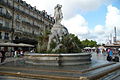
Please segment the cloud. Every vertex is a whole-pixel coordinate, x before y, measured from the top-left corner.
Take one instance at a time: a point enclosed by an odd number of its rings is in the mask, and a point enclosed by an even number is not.
[[[66,26],[64,27],[67,27],[68,31],[73,34],[74,34],[79,37],[80,40],[85,40],[86,39],[93,40],[97,40],[98,36],[98,34],[104,33],[104,31],[103,26],[99,25],[96,26],[95,30],[91,30],[88,26],[88,22],[86,20],[82,15],[78,14],[73,17],[67,20],[63,20],[62,24]]]
[[[43,10],[45,10],[49,13],[47,14],[52,14],[53,15],[55,5],[58,4],[64,5],[63,6],[63,8],[62,9],[64,14],[64,18],[67,19],[68,19],[76,15],[76,13],[80,13],[81,12],[94,10],[98,8],[103,4],[106,4],[110,2],[110,0],[34,0],[36,1],[32,0],[23,0],[25,1],[33,6],[36,6],[36,8],[42,11]]]
[[[111,5],[110,5],[107,7],[108,11],[106,17],[106,26],[109,27],[115,27],[115,26],[120,28],[120,10],[115,7],[114,7]]]
[[[34,0],[36,1],[32,0],[24,0],[26,1],[33,6],[36,6],[37,9],[41,11],[44,10],[45,10],[50,14],[53,16],[54,12],[54,8],[56,5],[57,4],[61,4],[63,6],[62,9],[63,14],[64,18],[62,22],[62,24],[66,26],[67,27],[69,32],[74,34],[77,35],[78,35],[78,37],[82,40],[87,38],[88,39],[95,40],[100,43],[105,43],[107,38],[111,32],[112,33],[113,33],[113,29],[115,28],[112,27],[116,26],[118,31],[120,31],[120,10],[117,8],[111,5],[108,6],[107,9],[105,24],[103,25],[99,24],[95,26],[94,27],[92,30],[89,28],[87,20],[79,13],[84,12],[88,12],[92,10],[95,10],[101,6],[101,5],[106,4],[108,5],[113,0]]]
[[[101,35],[105,33],[104,28],[104,26],[100,25],[96,25],[94,29],[94,32],[99,35]]]
[[[63,20],[63,25],[65,25],[68,29],[69,32],[77,35],[85,34],[89,33],[87,22],[84,18],[85,17],[83,17],[79,14],[73,17],[68,20]]]
[[[118,9],[118,8],[111,5],[108,5],[107,8],[106,18],[105,23],[104,25],[99,25],[101,24],[96,25],[93,30],[91,30],[88,28],[90,33],[86,35],[83,36],[85,36],[84,39],[85,37],[89,39],[95,40],[99,43],[106,43],[110,40],[114,41],[113,40],[113,38],[115,34],[114,31],[114,27],[118,28],[117,29],[116,31],[117,35],[117,40],[120,40],[120,34],[119,36],[120,32],[120,9]]]
[[[118,28],[117,29],[116,34],[117,32],[117,39],[120,40],[119,33],[120,35],[120,9],[117,8],[111,5],[110,4],[107,8],[108,12],[107,10],[106,18],[106,22],[105,20],[106,24],[105,23],[107,31],[107,32],[112,34],[114,37],[114,27]]]
[[[113,38],[115,34],[114,33],[114,28],[116,25],[117,31],[116,30],[117,34],[117,40],[119,40],[120,39],[119,35],[120,29],[120,10],[117,8],[111,5],[109,5],[108,7],[107,5],[107,10],[105,24],[104,25],[100,25],[100,24],[95,26],[94,30],[93,31],[94,35],[95,33],[97,38],[96,37],[96,41],[99,43],[106,43],[110,41],[108,40],[112,40],[113,42]]]

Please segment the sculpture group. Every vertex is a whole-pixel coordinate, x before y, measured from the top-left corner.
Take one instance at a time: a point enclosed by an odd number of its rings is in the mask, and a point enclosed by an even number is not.
[[[52,28],[51,30],[51,34],[49,35],[49,39],[47,47],[48,52],[50,50],[54,52],[59,49],[60,49],[60,47],[64,44],[61,44],[61,42],[64,36],[68,34],[68,32],[67,28],[62,25],[61,22],[63,18],[62,9],[61,11],[62,5],[58,4],[57,5],[56,7],[55,5],[54,11],[54,15],[55,23]],[[56,47],[52,49],[51,47],[51,43],[55,43],[56,45]]]

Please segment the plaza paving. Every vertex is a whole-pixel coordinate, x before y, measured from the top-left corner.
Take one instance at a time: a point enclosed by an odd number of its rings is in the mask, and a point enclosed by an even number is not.
[[[92,53],[92,60],[91,62],[93,63],[89,64],[76,66],[70,66],[58,67],[42,66],[37,66],[37,67],[32,65],[24,64],[24,59],[22,58],[7,58],[5,62],[4,62],[5,64],[0,66],[0,70],[1,70],[0,74],[5,74],[3,75],[5,76],[0,76],[0,80],[80,80],[80,76],[82,78],[83,76],[83,78],[87,76],[87,78],[91,79],[91,80],[97,77],[99,77],[100,80],[109,80],[107,79],[112,80],[114,78],[115,80],[119,80],[120,74],[119,76],[120,70],[120,63],[110,62],[106,61],[106,56],[105,56],[101,54],[97,55],[96,53]],[[112,67],[116,67],[118,69],[116,70],[115,68],[113,72],[111,69]],[[102,76],[104,76],[100,74],[103,74],[102,72],[106,73],[106,76],[102,77],[100,77]],[[6,74],[8,74],[8,75],[4,75]],[[22,78],[25,77],[27,78]],[[98,76],[100,75],[101,75],[101,76]],[[108,74],[109,73],[111,74]]]

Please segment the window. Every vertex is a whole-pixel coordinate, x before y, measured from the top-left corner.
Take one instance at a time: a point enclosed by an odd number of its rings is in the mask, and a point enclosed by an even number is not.
[[[10,23],[9,22],[5,21],[5,27],[8,27],[9,29],[9,25]]]
[[[4,38],[4,39],[9,40],[9,33],[5,33]]]
[[[17,9],[20,9],[20,7],[21,6],[17,5]]]
[[[2,32],[0,32],[0,39],[2,39]]]
[[[33,29],[32,34],[35,34],[34,30]]]
[[[3,24],[3,22],[0,18],[0,28]]]
[[[16,23],[16,29],[20,30],[19,29],[20,27],[20,23]]]
[[[16,19],[20,19],[20,17],[17,13],[16,18]]]
[[[21,19],[21,15],[17,14],[16,15],[16,19],[20,19],[19,20]]]
[[[2,9],[4,8],[0,7],[0,13],[2,13]]]

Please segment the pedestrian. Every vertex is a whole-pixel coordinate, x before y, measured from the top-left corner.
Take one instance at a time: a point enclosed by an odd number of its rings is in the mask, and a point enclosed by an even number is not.
[[[106,53],[105,49],[102,50],[102,51],[102,52],[105,57]]]
[[[19,51],[15,50],[14,55],[14,57],[18,57],[18,52]]]
[[[20,53],[21,57],[24,56],[23,50],[21,50]]]
[[[111,56],[113,56],[113,52],[111,48],[110,50],[109,52],[109,56],[113,57]]]
[[[2,55],[1,58],[1,63],[5,61],[4,60],[6,59],[5,53],[7,52],[4,50],[2,50],[0,51]]]
[[[99,49],[97,47],[96,52],[98,55],[99,53]]]
[[[113,54],[112,49],[108,49],[108,54],[107,59],[108,61],[112,61],[112,58]]]

